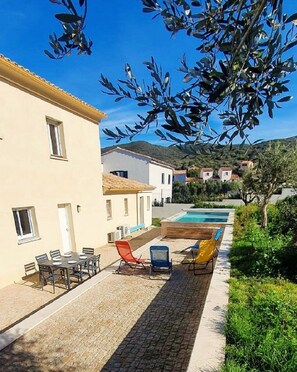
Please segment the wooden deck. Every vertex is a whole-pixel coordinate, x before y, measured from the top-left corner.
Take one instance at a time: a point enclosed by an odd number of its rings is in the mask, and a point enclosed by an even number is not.
[[[165,237],[172,238],[194,239],[201,240],[211,239],[219,227],[225,228],[225,224],[215,223],[210,224],[208,223],[186,223],[166,221],[161,221],[161,235]]]

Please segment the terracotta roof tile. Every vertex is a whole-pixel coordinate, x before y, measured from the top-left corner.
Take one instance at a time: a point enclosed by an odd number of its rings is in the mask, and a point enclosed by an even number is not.
[[[103,173],[103,190],[104,194],[109,193],[123,191],[123,192],[132,191],[147,191],[155,189],[155,187],[151,185],[145,184],[138,181],[133,180],[113,175],[114,174]]]
[[[185,170],[175,170],[174,173],[174,175],[182,174],[186,174],[188,172]]]
[[[232,168],[230,167],[221,167],[220,170],[225,171],[232,171]]]
[[[211,168],[201,168],[201,171],[206,172],[213,172],[213,169]]]
[[[200,182],[204,181],[200,178],[191,177],[187,177],[186,180],[186,182],[190,183],[191,182]]]

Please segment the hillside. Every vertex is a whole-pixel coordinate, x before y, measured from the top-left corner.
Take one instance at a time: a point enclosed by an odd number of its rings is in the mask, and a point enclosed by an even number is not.
[[[120,144],[108,147],[102,149],[102,154],[116,147],[121,147],[128,150],[155,158],[173,165],[177,169],[185,169],[192,165],[195,165],[201,167],[211,167],[215,170],[217,170],[222,166],[231,166],[234,170],[238,168],[240,160],[255,160],[257,157],[257,153],[261,152],[268,145],[269,141],[259,143],[253,146],[249,145],[240,146],[235,144],[231,150],[229,146],[221,147],[212,150],[210,154],[188,155],[175,146],[166,147],[154,145],[143,141],[137,141],[126,144]],[[297,137],[292,137],[278,140],[279,141],[287,144],[291,146],[296,143]]]

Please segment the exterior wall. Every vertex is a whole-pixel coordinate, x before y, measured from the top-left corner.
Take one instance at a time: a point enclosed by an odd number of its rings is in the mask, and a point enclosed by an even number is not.
[[[0,128],[0,149],[1,153],[0,160],[1,171],[0,176],[2,213],[0,235],[0,260],[2,264],[2,269],[0,273],[0,287],[10,284],[15,280],[19,280],[24,274],[24,264],[35,261],[35,256],[49,251],[53,249],[62,249],[62,242],[58,212],[58,204],[70,204],[73,232],[73,250],[80,251],[83,246],[99,246],[106,243],[106,238],[102,231],[106,231],[106,215],[102,192],[102,181],[100,165],[98,158],[100,159],[100,150],[98,142],[98,126],[78,116],[5,83],[0,82],[0,93],[2,106]],[[39,234],[39,239],[20,244],[17,236],[12,209],[20,207],[34,207]],[[46,115],[63,123],[67,160],[51,159],[47,125],[46,120]],[[81,205],[80,212],[77,211],[77,205]]]
[[[135,180],[144,183],[149,184],[149,162],[138,154],[128,153],[119,149],[117,149],[107,154],[103,154],[102,157],[103,168],[104,172],[109,173],[113,171],[119,170],[128,171],[128,179]]]
[[[140,155],[126,152],[119,149],[117,149],[109,153],[102,155],[103,168],[104,172],[109,172],[119,170],[128,171],[128,179],[134,180],[157,187],[153,192],[153,202],[155,198],[160,203],[163,197],[165,203],[167,198],[172,198],[172,191],[173,169],[152,163]],[[165,173],[165,183],[162,185],[162,173]],[[168,184],[168,175],[170,175],[170,184]]]
[[[232,176],[232,170],[225,170],[219,169],[218,174],[221,180],[221,181],[225,182],[223,181],[230,181]]]
[[[171,201],[172,195],[172,189],[173,171],[172,169],[163,167],[159,165],[150,162],[149,167],[149,176],[150,174],[149,184],[154,186],[157,188],[152,192],[153,202],[156,198],[156,201],[161,202],[162,202],[163,199],[164,203],[168,197],[170,202]],[[162,183],[162,174],[164,174],[164,183]],[[170,182],[168,182],[168,177],[170,177]]]
[[[106,227],[107,225],[106,235],[111,232],[115,231],[117,227],[126,224],[130,227],[134,227],[140,224],[140,198],[143,197],[144,199],[144,220],[143,222],[146,228],[152,225],[152,207],[151,205],[152,195],[151,191],[149,192],[129,193],[125,193],[109,195],[104,195],[105,207],[107,200],[111,200],[112,216],[109,220],[106,216]],[[127,198],[128,200],[128,215],[125,215],[124,199]],[[147,203],[147,197],[149,197],[149,206]]]

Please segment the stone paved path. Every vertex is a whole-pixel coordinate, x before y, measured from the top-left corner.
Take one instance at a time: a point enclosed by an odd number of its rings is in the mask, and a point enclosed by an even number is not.
[[[0,371],[64,371],[186,371],[193,346],[210,280],[212,275],[194,276],[192,272],[188,272],[186,265],[180,265],[183,256],[178,252],[192,242],[179,239],[161,242],[170,247],[174,264],[174,272],[170,281],[166,281],[166,274],[149,279],[148,274],[141,270],[124,270],[124,274],[114,274],[95,286],[9,346],[0,353]]]
[[[66,293],[64,286],[60,285],[56,287],[55,295],[52,292],[52,286],[46,286],[43,291],[40,290],[40,286],[38,282],[38,273],[35,276],[0,289],[0,333],[19,321],[52,301],[56,298]],[[129,238],[132,249],[136,249],[160,235],[160,228],[152,228],[146,232],[140,231],[135,233]],[[111,243],[104,246],[96,248],[95,253],[97,254],[101,254],[101,263],[100,265],[102,269],[108,266],[112,263],[118,260],[119,256],[113,243]],[[72,282],[72,287],[76,286],[76,282]]]

